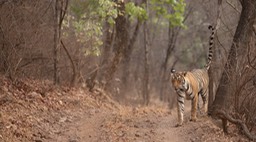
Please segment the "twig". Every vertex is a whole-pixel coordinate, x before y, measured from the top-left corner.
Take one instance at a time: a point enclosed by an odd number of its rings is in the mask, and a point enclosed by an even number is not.
[[[16,65],[14,69],[14,73],[15,75],[17,70],[19,65],[23,59],[24,58],[20,58]]]
[[[60,40],[60,42],[68,57],[71,63],[73,72],[73,77],[71,83],[73,86],[76,80],[76,74],[77,76],[75,65],[72,58],[64,44],[62,40]]]
[[[238,10],[231,2],[227,0],[226,3],[231,6],[234,10],[240,14],[242,12]]]
[[[53,0],[51,0],[49,4],[46,8],[42,15],[40,16],[43,17],[45,15],[52,4],[53,2]]]

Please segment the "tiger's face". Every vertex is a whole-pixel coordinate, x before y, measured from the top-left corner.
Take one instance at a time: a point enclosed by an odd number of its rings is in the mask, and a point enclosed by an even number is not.
[[[171,81],[175,90],[177,91],[181,91],[185,92],[187,88],[187,85],[185,80],[186,72],[174,72],[176,73],[171,73]]]

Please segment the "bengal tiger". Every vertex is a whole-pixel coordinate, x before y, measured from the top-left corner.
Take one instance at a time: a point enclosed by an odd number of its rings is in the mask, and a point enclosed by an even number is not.
[[[177,127],[182,125],[183,123],[184,109],[184,99],[190,100],[192,101],[191,106],[191,116],[190,120],[192,121],[196,121],[197,119],[196,115],[197,111],[199,96],[200,94],[203,101],[203,109],[204,113],[207,113],[208,109],[208,91],[209,79],[208,72],[212,60],[213,52],[212,47],[213,49],[214,38],[215,34],[215,30],[213,26],[211,26],[207,27],[211,30],[211,33],[209,41],[209,47],[208,60],[206,65],[201,69],[195,69],[191,71],[182,71],[176,72],[173,68],[171,71],[171,79],[172,85],[174,88],[177,94],[177,102],[178,118],[178,122]]]

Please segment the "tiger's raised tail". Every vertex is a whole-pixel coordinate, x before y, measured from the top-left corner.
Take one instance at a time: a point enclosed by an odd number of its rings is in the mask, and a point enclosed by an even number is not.
[[[212,31],[211,35],[210,36],[209,43],[209,47],[208,60],[206,65],[205,66],[205,67],[207,70],[211,67],[210,66],[212,60],[213,52],[212,48],[213,48],[215,33],[215,28],[214,27],[210,25],[208,28]]]

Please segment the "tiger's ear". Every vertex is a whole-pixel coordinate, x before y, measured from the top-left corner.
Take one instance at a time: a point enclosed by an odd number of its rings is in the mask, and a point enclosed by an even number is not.
[[[176,71],[173,67],[171,70],[171,73],[175,73]]]
[[[173,80],[174,77],[174,73],[175,75],[176,71],[175,69],[171,69],[170,74],[170,76]]]
[[[175,73],[176,73],[175,69],[171,69],[171,70],[169,74],[169,79],[174,80],[175,78]]]
[[[187,72],[182,72],[182,75],[185,76],[186,76]]]

